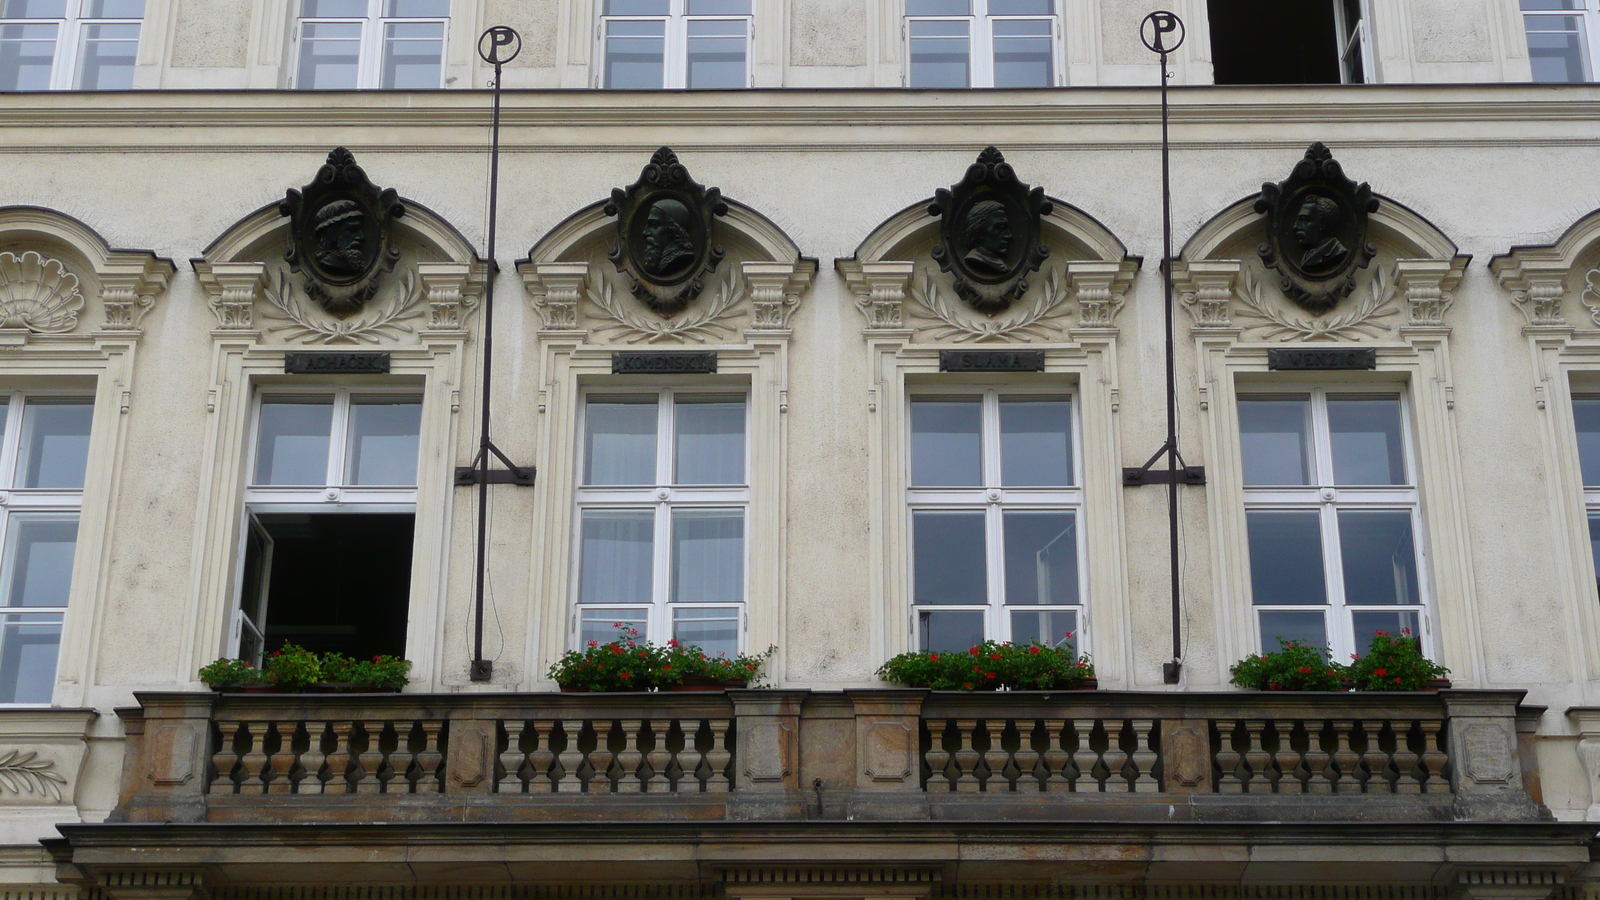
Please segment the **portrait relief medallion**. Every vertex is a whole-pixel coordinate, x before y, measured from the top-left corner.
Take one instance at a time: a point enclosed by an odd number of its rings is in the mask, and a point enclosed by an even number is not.
[[[342,318],[359,311],[376,292],[380,274],[391,271],[401,255],[391,242],[391,223],[406,212],[395,191],[374,186],[349,150],[341,147],[332,151],[312,182],[302,190],[290,189],[279,207],[280,214],[290,218],[290,241],[284,255],[291,267],[305,276],[305,292],[329,313]]]
[[[1257,250],[1265,265],[1280,273],[1283,292],[1309,312],[1320,314],[1331,309],[1354,288],[1355,272],[1371,263],[1377,250],[1367,239],[1369,215],[1380,207],[1368,184],[1357,184],[1345,176],[1338,162],[1321,142],[1312,145],[1284,183],[1265,183],[1254,208],[1267,216],[1267,239]]]
[[[928,213],[940,218],[940,240],[931,253],[943,271],[952,273],[957,294],[979,311],[991,315],[1004,310],[1027,290],[1026,275],[1038,270],[1050,251],[1041,243],[1042,219],[1052,208],[1041,187],[1031,187],[1019,181],[999,150],[988,146],[978,157],[959,184],[937,191]]]
[[[617,242],[608,255],[619,271],[628,276],[633,295],[652,309],[668,318],[682,310],[702,292],[706,273],[714,271],[725,254],[715,241],[715,220],[729,211],[717,188],[707,188],[695,182],[673,152],[664,147],[656,151],[637,182],[624,189],[614,189],[604,214],[617,217]]]

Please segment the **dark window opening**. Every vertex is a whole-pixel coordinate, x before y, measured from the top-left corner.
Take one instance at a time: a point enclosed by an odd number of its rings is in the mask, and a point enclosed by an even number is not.
[[[339,652],[359,660],[382,654],[404,655],[414,526],[413,514],[259,514],[255,517],[265,538],[247,542],[245,566],[246,579],[265,575],[265,581],[244,585],[245,635],[260,623],[262,649],[269,654],[289,641],[319,653]],[[248,639],[241,644],[241,657],[250,658]],[[265,605],[254,601],[264,593]]]
[[[1224,85],[1264,84],[1338,84],[1342,82],[1334,5],[1326,0],[1295,0],[1208,0],[1215,84]]]

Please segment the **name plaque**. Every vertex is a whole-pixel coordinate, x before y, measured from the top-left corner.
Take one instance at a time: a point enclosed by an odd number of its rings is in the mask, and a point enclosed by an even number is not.
[[[1043,350],[1020,351],[977,350],[941,350],[940,355],[940,372],[974,372],[995,371],[1018,372],[1041,372],[1045,370],[1045,354]]]
[[[717,352],[704,352],[613,352],[612,357],[612,373],[628,375],[671,374],[717,374]]]
[[[1268,350],[1268,369],[1277,371],[1314,370],[1373,370],[1377,368],[1376,350],[1372,348],[1344,348],[1336,349],[1291,348]]]
[[[290,374],[388,374],[391,370],[391,354],[387,352],[287,352],[285,356],[284,372]]]

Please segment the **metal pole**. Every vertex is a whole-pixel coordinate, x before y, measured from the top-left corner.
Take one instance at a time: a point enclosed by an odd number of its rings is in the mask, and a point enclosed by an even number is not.
[[[496,62],[492,121],[487,248],[489,271],[485,290],[482,345],[483,369],[481,392],[481,424],[479,454],[478,515],[473,658],[470,678],[476,681],[487,681],[492,675],[492,662],[483,658],[483,644],[487,555],[490,448],[490,425],[493,329],[493,301],[496,272],[496,232],[502,65]]]
[[[1181,587],[1179,554],[1178,489],[1178,469],[1175,366],[1171,193],[1170,189],[1168,83],[1167,52],[1160,53],[1161,81],[1162,175],[1164,246],[1163,262],[1165,311],[1167,415],[1168,501],[1172,636],[1173,656],[1169,678],[1175,684],[1182,654],[1181,631]]]

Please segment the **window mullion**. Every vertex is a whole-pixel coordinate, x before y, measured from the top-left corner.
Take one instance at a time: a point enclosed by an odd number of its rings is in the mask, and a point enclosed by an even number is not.
[[[1338,517],[1339,507],[1335,504],[1323,504],[1320,513],[1320,523],[1322,531],[1323,555],[1328,605],[1329,627],[1328,635],[1331,647],[1337,658],[1354,651],[1353,642],[1350,636],[1349,614],[1345,604],[1341,546],[1338,529]]]
[[[675,484],[675,460],[674,456],[676,447],[675,396],[669,389],[659,394],[656,457],[656,485],[661,486]]]
[[[10,394],[3,438],[3,446],[0,446],[0,487],[10,490],[21,482],[16,469],[19,460],[22,423],[26,400],[21,392]]]
[[[1326,394],[1320,387],[1312,391],[1311,397],[1313,454],[1315,469],[1314,483],[1321,487],[1331,487],[1335,485],[1331,447],[1331,433],[1328,422]]]
[[[985,533],[988,602],[986,612],[985,638],[997,640],[1009,640],[1009,630],[1004,623],[1004,558],[1003,535],[1003,508],[998,504],[989,502],[986,506]]]
[[[986,14],[986,10],[972,18],[969,30],[971,44],[970,47],[971,87],[994,87],[993,60],[993,37],[992,18]]]
[[[326,485],[330,487],[341,487],[349,480],[346,476],[349,433],[349,424],[351,413],[350,393],[346,390],[342,389],[335,393],[330,430],[329,457],[326,472]]]
[[[649,626],[646,637],[658,643],[664,643],[671,637],[669,615],[671,564],[670,554],[671,532],[671,504],[663,500],[658,500],[655,505],[655,518],[651,609],[648,616]]]

